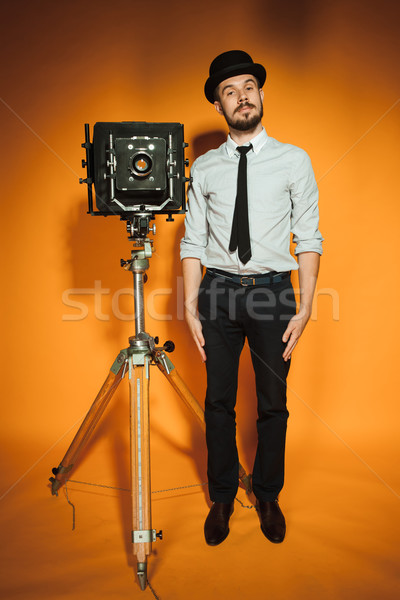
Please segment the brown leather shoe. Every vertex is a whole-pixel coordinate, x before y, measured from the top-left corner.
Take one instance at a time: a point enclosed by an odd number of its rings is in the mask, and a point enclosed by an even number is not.
[[[224,503],[214,502],[205,521],[204,530],[205,538],[207,545],[215,546],[223,542],[229,534],[229,521],[234,509],[234,503]]]
[[[262,532],[268,540],[274,543],[280,543],[284,540],[286,529],[285,519],[277,500],[271,502],[261,501],[257,500],[256,509],[260,520]]]

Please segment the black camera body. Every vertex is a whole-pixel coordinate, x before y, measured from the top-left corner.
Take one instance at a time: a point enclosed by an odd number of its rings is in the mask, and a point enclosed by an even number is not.
[[[89,214],[106,216],[117,215],[129,221],[136,212],[148,212],[154,214],[169,214],[185,212],[185,185],[188,180],[185,176],[185,167],[189,163],[185,158],[185,149],[187,145],[184,141],[183,125],[179,123],[118,122],[98,122],[94,126],[92,143],[90,140],[89,125],[85,124],[85,143],[81,145],[86,148],[86,161],[81,162],[87,169],[87,179],[80,181],[88,184]],[[93,206],[92,185],[94,185],[96,211]]]

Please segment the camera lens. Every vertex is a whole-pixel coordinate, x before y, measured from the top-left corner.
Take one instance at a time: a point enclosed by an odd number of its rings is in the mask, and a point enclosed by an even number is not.
[[[132,163],[131,170],[133,174],[139,177],[145,177],[149,175],[152,171],[153,163],[151,157],[147,153],[143,152],[138,152],[131,159]]]

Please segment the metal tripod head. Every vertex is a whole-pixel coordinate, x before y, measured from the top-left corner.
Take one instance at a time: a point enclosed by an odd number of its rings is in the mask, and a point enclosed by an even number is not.
[[[151,258],[153,249],[153,241],[147,236],[151,230],[154,235],[156,230],[155,224],[150,229],[150,220],[153,218],[151,213],[144,212],[133,215],[131,220],[127,220],[128,239],[133,242],[134,247],[131,252],[131,258],[128,260],[121,259],[121,265],[124,269],[132,272],[134,281],[134,299],[135,321],[135,339],[140,340],[145,332],[145,315],[143,293],[143,286],[147,278],[146,272],[149,267],[149,259]]]
[[[149,232],[156,233],[156,227],[154,223],[150,228],[150,221],[154,218],[153,214],[146,211],[135,213],[127,222],[128,239],[133,242],[134,247],[131,252],[131,259],[127,260],[121,259],[121,265],[124,269],[132,272],[134,283],[135,335],[129,338],[130,348],[136,352],[148,351],[150,353],[154,352],[158,343],[158,338],[151,337],[145,330],[145,311],[143,285],[147,280],[147,276],[146,272],[149,267],[149,259],[151,258],[153,250],[153,240],[148,237]],[[167,351],[172,351],[173,342],[165,342],[169,345]]]

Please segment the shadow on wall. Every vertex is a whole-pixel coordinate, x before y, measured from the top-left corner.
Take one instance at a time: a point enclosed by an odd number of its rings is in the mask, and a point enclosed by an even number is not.
[[[216,149],[227,140],[227,133],[222,130],[214,130],[212,131],[206,132],[195,137],[193,139],[189,145],[192,149],[194,160],[205,153],[212,149]]]

